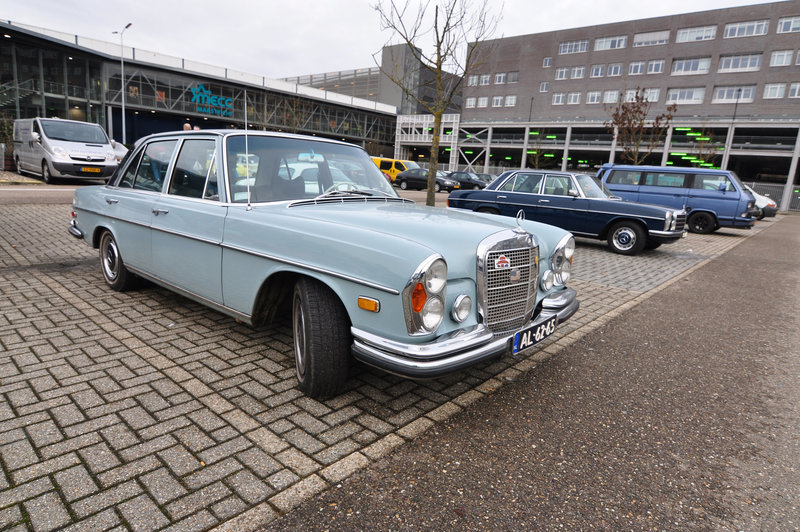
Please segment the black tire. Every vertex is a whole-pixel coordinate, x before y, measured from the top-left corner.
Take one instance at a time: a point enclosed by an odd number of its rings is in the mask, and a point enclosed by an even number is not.
[[[24,175],[23,170],[21,170],[20,165],[19,158],[15,156],[14,161],[15,165],[15,169],[16,173],[20,175]]]
[[[687,218],[687,226],[689,231],[693,233],[704,234],[708,234],[712,232],[716,229],[716,220],[712,214],[705,212],[694,212]]]
[[[440,183],[436,182],[434,186],[434,189],[437,193],[441,191],[441,187]]]
[[[294,291],[292,316],[294,341],[293,346],[296,368],[296,373],[300,389],[307,395],[316,399],[324,399],[335,395],[341,391],[347,379],[351,360],[350,349],[352,342],[349,318],[339,299],[328,287],[313,279],[303,278],[296,283]]]
[[[646,250],[652,250],[657,248],[661,246],[662,243],[653,241],[651,240],[647,240],[645,247]]]
[[[763,209],[759,209],[759,213],[757,217],[755,218],[758,220],[763,220],[764,216],[765,218],[765,213]]]
[[[408,188],[408,184],[406,180],[401,180],[400,185],[399,183],[399,188],[403,190],[407,190]]]
[[[122,292],[130,289],[134,287],[136,282],[135,276],[127,270],[125,266],[116,242],[110,231],[104,231],[100,238],[99,252],[101,271],[107,285],[114,290]]]
[[[476,184],[476,185],[473,186],[473,190],[481,190],[481,186]]]
[[[501,213],[496,209],[488,207],[482,207],[475,210],[477,211],[475,212],[484,213],[499,215]]]
[[[646,235],[644,230],[638,223],[627,221],[622,221],[614,224],[609,230],[607,239],[609,246],[614,252],[625,255],[635,255],[641,252],[644,248],[646,244]]]
[[[52,184],[54,180],[51,173],[48,165],[46,161],[42,161],[42,179],[45,184]]]

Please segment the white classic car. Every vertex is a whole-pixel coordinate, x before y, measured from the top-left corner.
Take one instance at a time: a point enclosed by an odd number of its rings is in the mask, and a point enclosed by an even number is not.
[[[399,197],[362,148],[342,142],[278,133],[206,130],[157,134],[139,140],[114,178],[106,185],[80,188],[75,192],[70,234],[99,249],[101,271],[108,286],[119,291],[131,289],[140,276],[251,325],[261,325],[288,313],[292,316],[296,373],[301,390],[315,398],[331,397],[343,388],[352,358],[408,378],[429,378],[456,371],[478,361],[528,348],[547,337],[579,308],[575,290],[567,287],[574,248],[572,234],[556,227],[517,219],[421,206]]]

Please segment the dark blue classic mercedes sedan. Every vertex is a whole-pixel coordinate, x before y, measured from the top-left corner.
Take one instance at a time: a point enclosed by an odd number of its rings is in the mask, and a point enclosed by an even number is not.
[[[505,173],[483,190],[457,190],[450,194],[448,201],[449,207],[516,217],[521,210],[525,218],[553,225],[567,230],[578,236],[607,240],[612,250],[621,254],[634,255],[645,249],[653,249],[664,243],[671,243],[685,236],[686,212],[660,206],[624,201],[612,195],[596,178],[586,174],[537,170],[520,170]]]

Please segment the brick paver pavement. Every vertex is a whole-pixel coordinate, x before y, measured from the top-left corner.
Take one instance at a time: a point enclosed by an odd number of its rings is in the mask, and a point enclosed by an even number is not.
[[[290,324],[256,330],[153,285],[122,295],[104,287],[94,250],[66,235],[69,205],[3,205],[0,209],[3,229],[0,240],[0,529],[45,531],[57,529],[180,530],[247,529],[289,510],[469,405],[639,301],[655,289],[758,232],[725,230],[711,236],[691,235],[679,242],[633,258],[614,255],[598,242],[579,242],[572,285],[579,291],[581,311],[542,346],[517,358],[508,356],[444,379],[417,383],[363,367],[357,367],[345,393],[324,403],[305,397],[295,385]]]

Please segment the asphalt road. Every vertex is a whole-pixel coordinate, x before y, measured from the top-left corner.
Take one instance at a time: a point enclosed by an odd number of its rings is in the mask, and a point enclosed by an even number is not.
[[[266,530],[591,530],[800,530],[800,277],[800,216],[787,216],[766,230],[665,288],[508,385],[378,462],[273,522]]]

